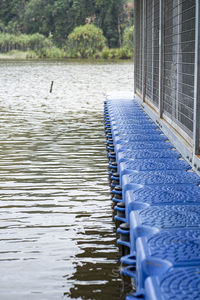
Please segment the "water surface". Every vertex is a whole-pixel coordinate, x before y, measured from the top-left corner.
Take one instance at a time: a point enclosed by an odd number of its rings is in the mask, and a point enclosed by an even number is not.
[[[125,283],[119,272],[120,265],[119,260],[120,254],[116,241],[116,229],[113,220],[113,213],[107,174],[107,164],[103,123],[103,103],[106,91],[115,90],[133,90],[133,67],[131,63],[98,63],[94,64],[70,62],[5,62],[0,62],[0,205],[0,268],[1,272],[0,289],[0,299],[31,300],[90,299],[124,299]],[[49,93],[51,81],[54,81],[53,93]]]

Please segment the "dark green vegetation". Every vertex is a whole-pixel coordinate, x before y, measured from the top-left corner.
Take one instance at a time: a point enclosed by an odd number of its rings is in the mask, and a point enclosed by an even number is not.
[[[0,0],[0,52],[5,53],[12,51],[34,51],[37,57],[61,57],[86,58],[90,57],[101,58],[131,58],[133,51],[133,47],[132,36],[127,34],[128,31],[132,33],[133,13],[133,9],[127,0],[8,0]],[[127,37],[131,39],[127,43]]]

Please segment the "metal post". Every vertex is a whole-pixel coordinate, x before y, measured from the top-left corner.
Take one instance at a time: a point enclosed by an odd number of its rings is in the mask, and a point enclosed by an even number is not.
[[[134,93],[136,93],[136,63],[137,65],[136,56],[137,49],[136,42],[136,34],[138,34],[137,29],[137,18],[136,20],[137,16],[137,0],[134,0]]]
[[[163,62],[164,48],[164,5],[163,0],[160,0],[159,3],[159,117],[162,118],[163,110],[163,71],[163,66],[164,60]]]
[[[194,106],[193,127],[193,155],[198,154],[200,154],[199,140],[200,136],[199,132],[200,128],[200,86],[199,88],[200,72],[199,66],[200,60],[200,52],[199,48],[200,44],[200,30],[199,25],[200,11],[200,7],[199,0],[196,0],[196,8],[195,29],[195,72],[194,77],[195,75],[194,84]]]
[[[155,23],[154,25],[155,21],[155,9],[154,4],[155,6],[154,0],[152,0],[152,103],[154,100],[154,44],[155,28]]]
[[[176,90],[176,95],[174,100],[172,104],[172,119],[176,120],[176,121],[178,120],[179,108],[179,88],[182,88],[180,87],[179,86],[179,82],[182,82],[182,71],[181,73],[182,66],[182,54],[181,38],[182,12],[182,0],[178,0],[178,17],[177,15],[178,21],[178,27],[177,44],[177,48],[176,67],[176,77],[175,79],[176,83],[176,87],[174,87]]]
[[[146,89],[146,76],[145,61],[146,43],[146,0],[143,0],[142,15],[143,22],[142,31],[143,40],[142,41],[142,99],[143,103],[145,101]]]

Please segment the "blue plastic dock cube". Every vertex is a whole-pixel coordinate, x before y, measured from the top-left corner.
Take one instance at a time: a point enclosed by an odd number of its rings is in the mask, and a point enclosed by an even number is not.
[[[123,135],[114,137],[114,142],[113,140],[114,145],[119,144],[119,143],[123,144],[127,142],[163,142],[167,140],[167,137],[163,135],[151,135],[141,136],[140,134],[136,135],[126,134],[128,135]]]
[[[132,136],[139,135],[143,137],[148,136],[157,136],[159,137],[162,133],[162,132],[156,129],[137,129],[133,130],[129,130],[128,132],[125,130],[116,131],[112,132],[112,136],[114,140],[116,137],[124,139],[122,138],[125,138],[127,136]]]
[[[172,144],[171,143],[167,141],[161,142],[149,141],[151,142],[136,142],[132,141],[134,142],[125,142],[122,144],[116,144],[115,147],[115,151],[116,153],[121,151],[130,150],[128,151],[136,150],[157,149],[170,149],[174,148]]]
[[[139,159],[123,161],[118,165],[118,171],[120,174],[121,179],[123,175],[132,173],[135,171],[144,171],[149,172],[147,171],[166,170],[187,170],[191,169],[191,167],[186,161],[172,158],[163,158],[155,159],[151,158],[153,159]]]
[[[110,112],[109,115],[111,121],[116,121],[116,122],[120,120],[125,120],[130,119],[128,120],[139,119],[144,119],[149,120],[150,118],[145,114],[140,111],[134,111],[136,112],[129,113],[125,113],[121,112],[121,113]]]
[[[130,213],[130,253],[135,253],[136,249],[136,241],[138,237],[149,236],[157,233],[164,229],[187,229],[200,228],[200,205],[186,205],[170,205],[156,206],[152,206],[142,209],[135,210]]]
[[[163,274],[159,276],[148,277],[145,283],[145,295],[144,299],[147,300],[200,300],[200,267],[190,267],[188,268],[171,268]]]
[[[118,163],[118,164],[123,161],[139,159],[145,160],[150,159],[158,159],[158,160],[162,158],[175,158],[177,159],[181,157],[180,153],[178,151],[169,149],[145,149],[141,150],[130,150],[117,152],[116,159],[116,160]]]
[[[176,184],[172,185],[167,185],[147,186],[135,185],[134,189],[129,190],[125,193],[124,198],[126,213],[126,219],[129,223],[129,217],[131,212],[139,207],[142,207],[142,204],[145,204],[145,206],[155,206],[172,205],[189,204],[200,205],[200,187],[196,185],[192,184]]]
[[[114,126],[122,127],[125,126],[143,125],[143,124],[147,126],[148,125],[156,124],[150,119],[144,120],[140,119],[142,120],[138,119],[133,121],[133,120],[126,119],[126,120],[113,121],[112,124]]]
[[[135,171],[134,173],[125,175],[122,176],[122,180],[123,196],[124,197],[125,192],[130,189],[134,189],[134,188],[136,184],[144,185],[150,185],[154,186],[159,185],[164,185],[169,184],[167,185],[182,184],[194,184],[199,185],[200,183],[200,178],[196,173],[192,172],[188,172],[184,170],[160,170],[158,171]]]
[[[147,277],[152,276],[157,276],[161,275],[167,271],[171,267],[179,267],[200,266],[200,228],[196,229],[186,229],[168,230],[164,230],[154,235],[147,237],[138,238],[136,242],[136,254],[137,252],[136,261],[136,284],[138,293],[144,287],[144,283]]]
[[[120,124],[111,123],[112,130],[121,130],[119,129],[123,128],[123,130],[128,130],[126,131],[137,129],[156,129],[159,127],[154,123],[149,123],[151,124],[147,123],[147,124],[142,123],[136,124],[132,123],[130,124],[126,124],[126,122],[121,123],[123,124],[120,123]]]

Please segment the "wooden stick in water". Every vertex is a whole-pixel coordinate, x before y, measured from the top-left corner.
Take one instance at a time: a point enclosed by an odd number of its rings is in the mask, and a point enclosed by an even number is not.
[[[54,81],[51,82],[50,93],[52,93]]]

